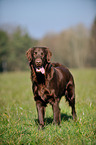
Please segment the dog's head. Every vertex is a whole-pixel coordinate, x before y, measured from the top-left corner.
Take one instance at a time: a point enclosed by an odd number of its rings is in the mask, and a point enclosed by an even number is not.
[[[46,73],[44,71],[46,70],[44,69],[46,65],[46,64],[50,63],[50,61],[52,54],[49,49],[50,48],[44,47],[32,47],[34,48],[30,48],[26,53],[29,63],[33,65],[37,73],[41,72],[42,74]]]

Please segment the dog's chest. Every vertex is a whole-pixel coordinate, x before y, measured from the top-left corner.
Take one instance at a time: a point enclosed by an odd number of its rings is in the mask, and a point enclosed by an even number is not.
[[[42,84],[38,85],[37,89],[38,87],[37,91],[38,89],[38,94],[43,101],[47,101],[50,100],[50,99],[55,97],[55,90],[51,88],[51,89],[48,87]]]

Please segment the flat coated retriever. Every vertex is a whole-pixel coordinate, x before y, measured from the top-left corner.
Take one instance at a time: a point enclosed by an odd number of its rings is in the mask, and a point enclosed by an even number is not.
[[[73,119],[76,119],[75,102],[75,87],[73,77],[69,70],[64,66],[58,63],[51,63],[50,60],[52,54],[48,48],[46,47],[32,47],[34,48],[30,48],[26,53],[29,63],[31,70],[31,77],[33,84],[32,89],[33,87],[34,99],[36,101],[36,105],[38,114],[38,119],[40,127],[40,128],[44,127],[44,122],[45,108],[49,102],[51,104],[53,109],[54,119],[53,121],[54,123],[59,125],[61,120],[61,118],[59,104],[61,97],[65,95],[66,100],[68,101],[70,106],[71,106],[72,110]]]

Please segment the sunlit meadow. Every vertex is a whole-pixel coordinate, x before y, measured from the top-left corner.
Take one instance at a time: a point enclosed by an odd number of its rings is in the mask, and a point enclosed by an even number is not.
[[[71,115],[71,109],[68,105],[67,101],[66,103],[64,96],[62,99],[60,103],[61,113],[61,122],[60,126],[56,126],[52,124],[53,118],[53,114],[52,109],[50,105],[46,108],[45,124],[45,128],[42,130],[38,130],[38,124],[36,108],[31,88],[30,72],[22,72],[4,73],[0,74],[0,144],[5,144],[3,145],[10,144],[21,144],[36,145],[34,144],[43,145],[77,145],[95,145],[96,143],[96,69],[71,69],[71,71],[73,75],[75,80],[76,90],[76,102],[77,120],[78,121],[74,122]]]

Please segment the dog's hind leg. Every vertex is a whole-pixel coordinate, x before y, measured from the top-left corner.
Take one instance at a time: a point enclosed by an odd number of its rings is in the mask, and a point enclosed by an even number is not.
[[[75,104],[75,88],[74,84],[72,84],[71,80],[67,85],[65,93],[66,100],[68,101],[70,106],[71,106],[72,110],[73,119],[76,120],[77,116],[76,118]]]

